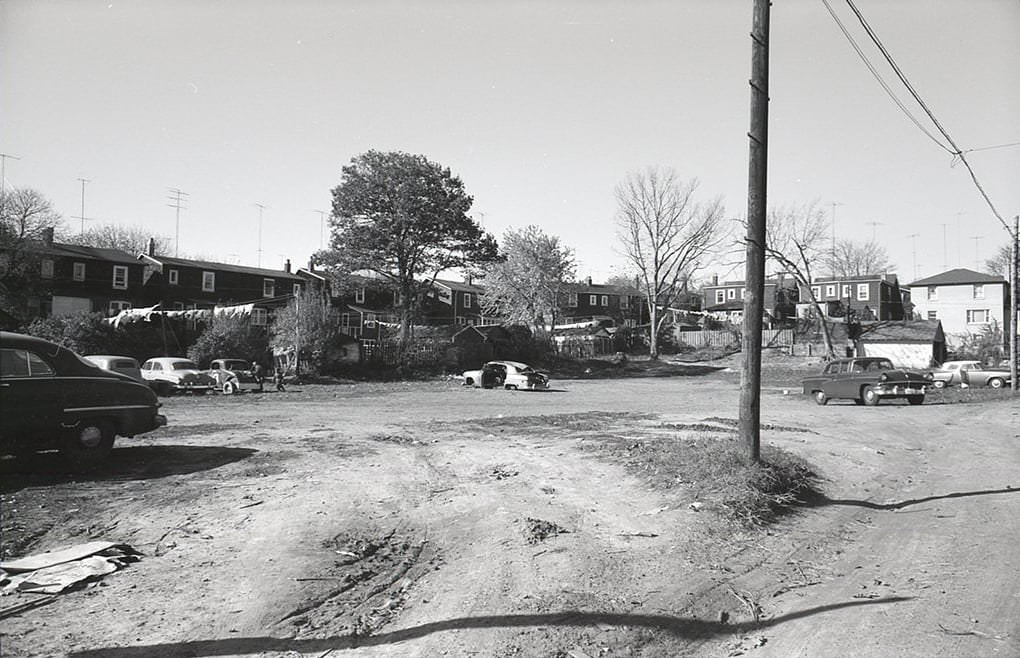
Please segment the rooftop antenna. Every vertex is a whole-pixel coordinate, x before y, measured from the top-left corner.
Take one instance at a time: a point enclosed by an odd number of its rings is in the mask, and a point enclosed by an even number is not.
[[[180,209],[185,208],[183,198],[189,195],[178,188],[167,188],[170,194],[168,206],[175,208],[175,257],[179,257],[179,227]]]
[[[842,202],[831,202],[832,212],[831,216],[832,232],[831,256],[832,262],[832,275],[835,280],[836,276],[836,207],[844,205]]]
[[[916,239],[920,234],[915,233],[908,236],[912,241],[913,268],[913,280],[918,280],[918,273],[916,253]]]
[[[7,159],[19,160],[22,158],[10,154],[0,153],[0,194],[5,194],[7,185],[5,173],[6,163]]]
[[[957,221],[957,267],[962,267],[962,258],[961,251],[962,233],[960,217],[965,214],[963,211],[955,213]]]
[[[872,227],[872,242],[876,242],[876,227],[884,224],[881,222],[875,221],[865,222]]]
[[[260,203],[255,203],[254,205],[259,208],[258,231],[257,267],[261,267],[262,245],[263,212],[266,206]]]
[[[90,179],[78,178],[76,179],[81,182],[81,212],[80,216],[73,217],[81,220],[81,228],[80,233],[84,235],[84,227],[85,221],[90,221],[95,218],[87,218],[85,212],[85,191],[86,183],[90,182]]]
[[[979,256],[979,242],[984,236],[970,236],[969,240],[971,239],[975,241],[975,271],[980,271]]]
[[[950,225],[947,223],[941,224],[943,231],[943,271],[948,270],[947,245],[947,227]]]
[[[324,249],[325,231],[325,223],[324,216],[326,211],[320,210],[312,210],[311,212],[319,214],[320,218],[320,250]]]

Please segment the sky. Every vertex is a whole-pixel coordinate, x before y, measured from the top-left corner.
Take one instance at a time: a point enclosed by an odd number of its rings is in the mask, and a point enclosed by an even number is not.
[[[452,170],[475,200],[471,215],[498,238],[508,229],[536,225],[575,251],[578,275],[600,281],[628,270],[616,238],[614,189],[628,173],[650,166],[672,167],[683,179],[697,179],[699,199],[721,197],[736,234],[747,207],[751,0],[367,1],[167,0],[0,0],[0,142],[6,186],[35,188],[51,200],[73,230],[104,223],[134,226],[170,239],[182,255],[281,269],[285,258],[300,266],[323,244],[323,220],[345,163],[369,149],[418,153]],[[820,0],[774,0],[771,15],[768,205],[817,204],[830,216],[837,239],[876,240],[885,247],[901,279],[909,281],[956,267],[978,268],[1009,239],[964,168],[898,109],[862,62]],[[1020,0],[854,0],[942,127],[967,154],[979,181],[1008,223],[1020,207]],[[844,0],[829,2],[895,93],[930,132],[935,130],[869,42]],[[742,279],[742,266],[732,254],[716,257],[704,273]],[[187,193],[182,211],[171,207],[171,187]]]

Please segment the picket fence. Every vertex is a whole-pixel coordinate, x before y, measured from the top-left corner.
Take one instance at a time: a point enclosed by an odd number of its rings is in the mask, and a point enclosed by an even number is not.
[[[676,336],[677,342],[695,348],[708,347],[724,347],[741,341],[739,332],[719,330],[709,330],[707,331],[677,331]],[[792,329],[784,329],[780,330],[762,330],[762,348],[791,348],[794,343],[794,333]]]

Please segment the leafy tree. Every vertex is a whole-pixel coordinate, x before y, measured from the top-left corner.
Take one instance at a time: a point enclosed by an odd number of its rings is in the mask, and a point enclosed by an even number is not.
[[[355,157],[342,171],[341,183],[333,190],[330,249],[317,255],[315,259],[329,270],[344,272],[372,270],[387,278],[395,290],[401,322],[400,343],[406,347],[411,335],[413,314],[424,292],[430,288],[437,275],[444,270],[469,267],[493,260],[496,255],[496,242],[468,215],[472,202],[461,180],[446,169],[420,155],[397,152],[381,152],[372,150]]]
[[[788,206],[772,208],[767,219],[765,252],[766,258],[773,261],[784,271],[794,277],[802,291],[809,296],[822,330],[826,352],[831,357],[835,356],[831,333],[818,300],[813,293],[814,268],[826,262],[826,238],[829,225],[825,213],[814,203],[802,206]]]
[[[623,253],[638,274],[640,288],[645,297],[650,317],[650,357],[658,358],[658,335],[667,314],[659,315],[659,308],[673,306],[686,291],[690,280],[703,266],[705,257],[727,237],[722,224],[724,210],[720,196],[701,204],[696,200],[697,180],[682,181],[672,169],[650,167],[642,171],[630,173],[616,189],[618,234]]]
[[[487,268],[485,275],[486,294],[482,302],[487,313],[501,317],[508,323],[528,325],[534,333],[545,332],[545,325],[555,326],[559,304],[560,294],[564,284],[573,278],[575,271],[573,251],[561,245],[558,237],[546,235],[539,227],[531,225],[520,230],[507,229],[502,238],[499,259]]]
[[[264,361],[269,353],[267,333],[263,328],[252,325],[248,317],[214,316],[187,351],[188,357],[202,367],[207,368],[212,360],[218,358],[242,358],[248,360]]]
[[[348,339],[341,331],[338,314],[323,295],[312,289],[304,289],[284,308],[277,310],[269,329],[269,344],[275,353],[293,353],[296,357],[296,363],[316,374],[332,374]]]
[[[844,278],[888,272],[896,268],[889,260],[885,248],[874,241],[859,243],[849,240],[841,240],[836,243],[834,251],[830,251],[826,258],[826,263],[829,270],[834,276]]]
[[[105,224],[89,228],[85,232],[69,238],[70,242],[76,245],[104,248],[118,249],[135,255],[147,252],[150,236],[155,240],[155,252],[159,255],[165,255],[170,253],[170,239],[164,236],[152,236],[145,227],[135,226],[124,226],[113,224]]]
[[[96,354],[120,354],[117,332],[101,313],[80,312],[73,314],[36,319],[30,322],[25,330],[27,334],[57,343],[81,355]]]
[[[17,188],[9,192],[2,192],[0,208],[0,308],[16,318],[24,319],[29,298],[40,295],[42,288],[40,265],[41,257],[36,247],[43,239],[46,231],[60,230],[63,226],[63,219],[53,208],[49,200],[36,190],[25,188]]]

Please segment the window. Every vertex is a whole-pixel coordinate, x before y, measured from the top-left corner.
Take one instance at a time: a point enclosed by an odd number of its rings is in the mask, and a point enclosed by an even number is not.
[[[251,324],[257,326],[264,326],[267,324],[268,316],[267,310],[263,308],[253,308],[251,314]]]
[[[215,272],[203,271],[202,276],[202,290],[206,292],[215,292]]]
[[[928,310],[930,311],[927,311],[927,319],[930,320],[938,320],[937,311],[932,310]]]
[[[131,303],[127,301],[119,300],[110,300],[108,308],[108,315],[112,316],[117,315],[120,311],[131,308]]]
[[[857,300],[861,301],[865,301],[869,300],[869,284],[863,283],[865,284],[857,284],[856,296]]]
[[[831,298],[836,296],[836,284],[828,284],[825,288],[825,297]]]
[[[606,307],[608,306],[608,295],[602,295],[600,300],[601,306]]]
[[[361,287],[355,291],[355,302],[360,304],[365,302],[366,294],[365,288]]]
[[[589,305],[592,306],[597,306],[598,302],[598,296],[596,295],[590,295],[589,298]]]
[[[179,285],[179,270],[175,269],[170,269],[168,272],[168,285]]]
[[[263,297],[273,297],[275,294],[275,280],[270,278],[263,278]]]
[[[185,310],[184,303],[182,302],[173,302],[173,310]]]
[[[0,353],[0,377],[44,377],[53,376],[54,372],[51,366],[37,354],[26,350],[14,349],[2,349]]]
[[[620,296],[620,309],[629,309],[629,295],[624,294]]]
[[[984,299],[985,297],[984,287],[983,284],[973,284],[973,299]]]
[[[812,296],[817,300],[821,297],[821,287],[819,286],[812,286],[811,289]]]
[[[578,294],[575,292],[568,292],[568,307],[576,308],[578,305]]]
[[[736,289],[730,288],[731,289],[727,289],[726,293],[727,295],[727,299],[735,299],[736,297]]]
[[[299,294],[300,296],[301,289],[301,285],[297,283],[294,283],[292,289],[292,293],[296,298]]]
[[[851,295],[851,284],[842,284],[841,289],[841,298],[849,298]]]
[[[927,300],[938,300],[938,292],[936,286],[927,286]]]
[[[741,289],[740,292],[740,298],[742,301],[745,297],[746,289]]]
[[[53,278],[54,274],[54,261],[51,259],[43,259],[41,262],[41,274],[42,278]]]
[[[463,293],[463,304],[464,308],[471,308],[472,304],[472,299],[470,293]]]
[[[990,321],[990,312],[986,309],[979,309],[975,310],[966,310],[966,322],[969,324],[988,324]]]
[[[715,299],[717,303],[724,303],[725,299],[725,291],[720,289],[716,291]]]
[[[81,262],[73,262],[73,281],[84,281],[86,274],[86,264]]]
[[[128,268],[125,266],[113,266],[113,274],[112,287],[115,289],[127,289],[128,285]]]

